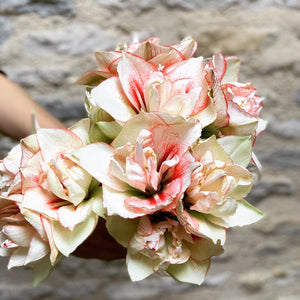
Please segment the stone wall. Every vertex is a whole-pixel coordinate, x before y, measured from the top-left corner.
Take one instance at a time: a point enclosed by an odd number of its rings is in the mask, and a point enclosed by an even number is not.
[[[263,164],[264,170],[261,181],[257,183],[249,196],[249,200],[267,213],[267,218],[253,226],[229,231],[225,255],[214,260],[205,285],[198,287],[178,283],[166,277],[153,277],[138,283],[130,283],[123,261],[110,263],[92,260],[83,260],[72,257],[66,260],[57,268],[49,279],[37,288],[32,288],[30,272],[22,269],[6,271],[7,259],[1,259],[0,284],[0,299],[6,300],[21,299],[109,299],[160,299],[165,300],[189,298],[198,299],[294,300],[299,298],[300,260],[299,225],[300,155],[300,2],[296,0],[228,0],[224,1],[186,0],[29,0],[0,0],[0,66],[35,99],[68,125],[84,116],[83,102],[84,98],[84,88],[73,84],[86,70],[96,68],[93,51],[113,49],[120,40],[130,42],[135,35],[141,39],[151,36],[159,36],[163,43],[172,43],[189,34],[199,42],[198,55],[208,56],[217,51],[237,55],[242,59],[241,82],[251,81],[257,87],[259,95],[265,96],[264,118],[269,120],[268,130],[257,140],[255,151]],[[0,137],[0,153],[3,158],[14,142],[6,137]]]

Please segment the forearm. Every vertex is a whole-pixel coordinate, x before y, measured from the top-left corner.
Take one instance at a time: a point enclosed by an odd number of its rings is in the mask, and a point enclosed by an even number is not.
[[[22,138],[32,133],[32,114],[35,113],[39,126],[45,128],[64,128],[63,124],[50,114],[30,97],[24,90],[4,76],[5,75],[0,74],[0,131],[9,136],[18,139]]]

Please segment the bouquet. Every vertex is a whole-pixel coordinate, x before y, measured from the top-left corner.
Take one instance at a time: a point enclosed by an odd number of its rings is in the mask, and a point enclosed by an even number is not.
[[[220,52],[209,58],[193,57],[197,47],[196,42],[189,37],[178,43],[166,46],[160,45],[158,38],[150,38],[142,42],[121,45],[114,51],[95,53],[98,69],[87,73],[77,82],[86,85],[86,105],[87,117],[68,129],[36,129],[35,133],[21,140],[0,163],[0,255],[9,257],[8,267],[27,266],[32,269],[35,285],[45,279],[62,259],[68,256],[92,234],[100,217],[105,220],[108,233],[119,243],[127,249],[126,262],[129,275],[133,281],[141,280],[155,272],[164,271],[178,281],[202,284],[209,268],[211,257],[222,254],[227,228],[251,224],[261,219],[264,214],[242,199],[250,192],[254,178],[247,168],[251,162],[259,164],[252,151],[252,147],[257,137],[266,126],[266,122],[258,117],[262,108],[262,99],[256,95],[256,89],[249,83],[238,83],[240,60],[235,56],[224,57]]]

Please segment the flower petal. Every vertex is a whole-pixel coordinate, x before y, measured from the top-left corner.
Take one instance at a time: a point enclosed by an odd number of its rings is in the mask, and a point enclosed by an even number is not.
[[[129,251],[128,249],[126,258],[127,268],[129,275],[132,281],[137,281],[145,279],[147,277],[153,273],[154,273],[154,269],[155,265],[157,265],[159,265],[160,261],[158,258],[155,264],[155,260],[149,258],[139,253],[135,254],[132,254],[130,250]]]
[[[143,59],[139,57],[132,55],[128,53],[123,53],[123,56],[118,66],[118,72],[122,87],[133,108],[134,108],[136,112],[139,112],[141,109],[146,110],[147,104],[146,106],[144,94],[145,84],[150,77],[151,73],[156,71],[156,68],[151,64],[147,62]]]
[[[137,230],[138,222],[139,218],[131,219],[125,219],[119,216],[114,215],[116,216],[108,216],[107,219],[106,226],[110,235],[114,238],[122,245],[127,248],[131,239],[136,231]]]
[[[73,230],[71,231],[61,226],[59,222],[52,220],[53,234],[54,241],[58,249],[63,255],[68,256],[81,244],[85,241],[92,232],[96,226],[98,218],[95,214],[90,214],[90,216],[83,222],[75,226]]]
[[[244,200],[239,200],[241,201],[237,201],[238,205],[235,214],[231,216],[220,218],[215,217],[211,215],[206,217],[210,220],[210,221],[220,226],[223,226],[227,228],[229,227],[242,226],[248,225],[256,222],[262,219],[265,215],[259,210],[251,205],[246,201]]]
[[[202,261],[199,262],[192,259],[191,259],[186,262],[187,263],[170,265],[167,269],[168,274],[172,276],[174,279],[182,282],[186,282],[201,285],[203,282],[205,278],[209,268],[210,264],[210,260],[206,260]]]
[[[115,188],[123,189],[122,182],[111,176],[109,166],[110,168],[111,159],[113,155],[113,147],[104,143],[95,143],[87,146],[74,151],[69,157],[71,159],[84,169],[101,183],[106,184]]]
[[[92,102],[98,106],[103,109],[108,113],[115,119],[121,122],[125,122],[129,120],[132,116],[136,114],[132,107],[131,107],[129,102],[123,91],[119,78],[115,77],[111,77],[103,82],[98,86],[92,89],[90,96],[92,98]]]

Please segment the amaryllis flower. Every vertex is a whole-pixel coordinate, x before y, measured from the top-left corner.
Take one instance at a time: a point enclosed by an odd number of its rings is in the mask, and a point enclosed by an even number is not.
[[[187,189],[184,197],[179,203],[177,210],[177,214],[178,218],[186,228],[187,231],[195,235],[211,239],[215,244],[219,241],[224,245],[226,234],[225,229],[229,227],[246,225],[257,221],[263,217],[262,213],[242,199],[250,192],[252,184],[252,174],[244,167],[248,165],[251,158],[251,142],[250,138],[233,136],[217,139],[213,136],[205,140],[201,141],[192,147],[192,153],[199,166],[193,170],[191,183]],[[225,148],[231,156],[223,149]]]
[[[18,145],[12,148],[12,149],[4,159],[0,161],[0,196],[7,196],[12,193],[14,193],[20,191],[21,187],[21,179],[20,170],[21,158],[22,154],[21,147],[22,146]]]
[[[206,78],[207,79],[211,90],[210,94],[214,104],[217,114],[216,120],[214,121],[214,125],[222,134],[229,135],[238,135],[242,136],[251,135],[255,138],[264,128],[265,130],[266,122],[259,118],[259,114],[262,108],[262,99],[256,95],[256,89],[249,83],[243,84],[238,82],[240,60],[236,57],[225,57],[220,53],[212,56],[211,60],[207,63],[205,67],[208,72]]]
[[[97,224],[100,206],[101,189],[98,183],[93,181],[91,176],[83,169],[67,157],[70,152],[86,145],[90,121],[87,119],[83,119],[70,129],[37,129],[37,133],[26,138],[21,141],[22,156],[20,160],[19,171],[21,175],[21,186],[20,190],[9,194],[9,198],[16,198],[21,199],[19,205],[30,223],[34,226],[41,223],[43,230],[47,236],[47,240],[51,250],[50,257],[51,264],[55,264],[61,252],[65,257],[73,252],[92,232]],[[38,222],[32,218],[38,218]]]
[[[177,280],[190,283],[201,284],[206,276],[210,263],[210,257],[219,255],[223,253],[222,245],[213,243],[209,240],[196,236],[187,232],[173,214],[159,212],[149,216],[145,216],[132,220],[120,218],[115,216],[107,218],[107,226],[109,231],[115,239],[128,249],[126,258],[129,275],[133,281],[141,280],[155,272],[160,271],[165,271]]]
[[[117,68],[117,75],[109,78],[87,93],[87,109],[90,115],[94,111],[104,110],[109,116],[122,125],[135,115],[141,112],[163,112],[168,113],[174,116],[179,115],[186,118],[190,117],[199,121],[203,127],[212,123],[216,119],[216,114],[208,96],[208,85],[205,78],[206,74],[203,63],[203,57],[193,58],[175,63],[171,65],[159,68],[141,58],[128,53],[123,53]],[[103,121],[99,119],[96,121]]]
[[[38,214],[31,212],[31,219],[34,220],[34,226],[32,226],[33,221],[29,222],[26,217],[26,212],[20,207],[21,199],[19,196],[20,202],[16,201],[18,197],[14,199],[8,199],[0,198],[0,256],[9,256],[8,270],[9,268],[21,266],[27,266],[32,269],[34,277],[34,283],[38,284],[41,280],[45,279],[53,268],[50,262],[49,253],[50,255],[50,249],[47,237]]]
[[[146,41],[132,43],[128,45],[124,44],[123,51],[119,45],[115,51],[103,52],[94,52],[99,69],[95,71],[89,71],[77,81],[80,84],[91,86],[96,86],[101,82],[106,79],[117,74],[117,67],[122,55],[122,51],[133,54],[154,65],[157,67],[168,66],[174,63],[182,61],[192,57],[197,47],[197,43],[189,37],[186,38],[180,42],[168,46],[159,45],[159,38],[155,37],[144,40]]]
[[[201,125],[192,121],[187,121],[180,117],[173,117],[166,114],[141,113],[127,122],[111,146],[104,143],[97,143],[89,145],[74,152],[72,156],[77,163],[102,183],[103,195],[103,205],[107,210],[107,215],[118,215],[125,218],[133,218],[153,213],[160,210],[167,211],[174,209],[190,183],[192,171],[195,167],[193,158],[189,151],[190,145],[201,135]]]

